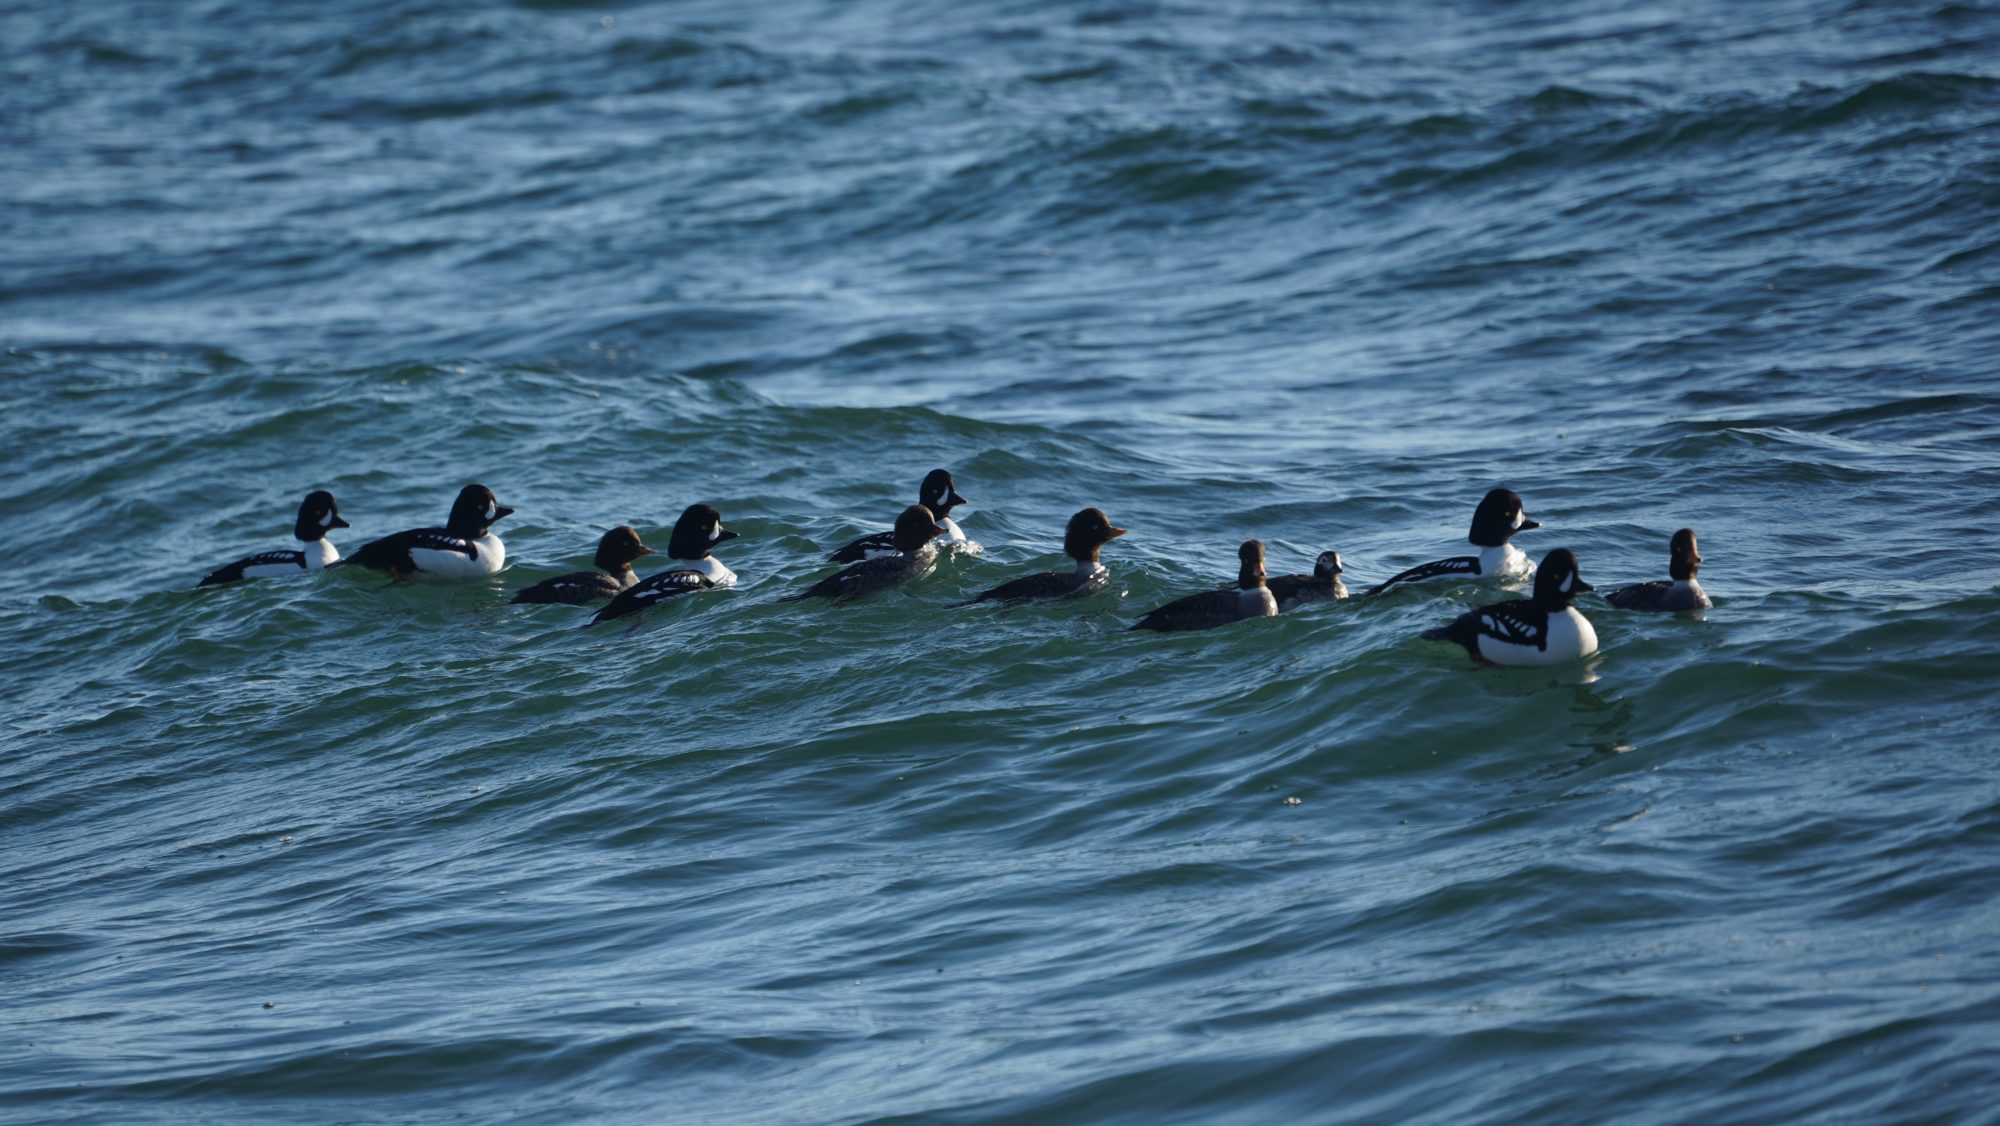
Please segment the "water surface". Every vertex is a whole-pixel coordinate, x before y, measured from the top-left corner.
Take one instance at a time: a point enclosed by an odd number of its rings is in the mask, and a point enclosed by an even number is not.
[[[1964,3],[1201,5],[1171,3],[357,4],[298,11],[205,0],[0,8],[0,848],[0,1109],[26,1121],[1213,1121],[1990,1121],[2000,1097],[2000,784],[1994,780],[2000,508],[2000,8]],[[1568,545],[1598,586],[1664,577],[1670,532],[1695,527],[1717,607],[1701,620],[1587,608],[1604,652],[1557,671],[1482,670],[1415,635],[1495,592],[1448,584],[1187,636],[1121,633],[1143,609],[1229,579],[1240,539],[1263,538],[1278,572],[1337,547],[1356,587],[1461,548],[1472,503],[1496,483],[1527,498],[1531,555]],[[458,486],[480,480],[508,504],[509,570],[490,583],[401,589],[353,572],[195,592],[206,569],[285,541],[299,497],[329,487],[354,525],[339,545],[442,519]],[[598,631],[567,608],[507,606],[512,591],[587,562],[604,527],[629,521],[658,546],[690,502],[722,510],[741,587]],[[888,522],[934,465],[954,469],[979,544],[910,590],[838,608],[775,601],[819,575],[818,553]],[[1062,521],[1092,503],[1133,532],[1107,549],[1113,588],[1079,605],[945,609],[1022,570],[1057,565]]]

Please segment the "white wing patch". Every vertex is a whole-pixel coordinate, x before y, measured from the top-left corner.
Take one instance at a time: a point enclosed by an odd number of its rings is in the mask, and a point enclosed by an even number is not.
[[[1481,612],[1479,621],[1481,633],[1498,641],[1513,645],[1528,646],[1540,649],[1545,646],[1544,624],[1532,612],[1523,612],[1524,603],[1510,603],[1492,607]]]
[[[676,570],[653,575],[640,584],[648,592],[657,592],[662,596],[703,589],[713,583],[707,576],[691,570]]]

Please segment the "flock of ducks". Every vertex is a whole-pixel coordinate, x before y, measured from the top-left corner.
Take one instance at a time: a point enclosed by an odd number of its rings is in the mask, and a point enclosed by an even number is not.
[[[1404,584],[1435,578],[1533,580],[1532,596],[1487,604],[1421,636],[1456,643],[1481,663],[1535,666],[1576,661],[1597,651],[1597,635],[1572,600],[1595,589],[1581,579],[1576,556],[1567,547],[1549,552],[1538,566],[1510,541],[1516,533],[1537,528],[1513,491],[1496,487],[1476,507],[1468,539],[1479,553],[1437,560],[1408,569],[1363,592],[1363,600]],[[485,578],[503,569],[507,551],[491,525],[513,512],[481,484],[462,488],[443,527],[409,529],[368,542],[344,559],[326,539],[327,532],[348,527],[331,492],[314,491],[302,503],[294,526],[298,547],[250,555],[204,575],[201,588],[349,565],[369,568],[400,580]],[[711,551],[739,534],[723,528],[719,511],[696,503],[680,514],[667,545],[670,566],[639,579],[632,564],[654,552],[629,525],[606,531],[593,557],[597,570],[560,575],[517,592],[514,603],[583,605],[602,601],[590,624],[636,614],[669,598],[736,585],[736,576]],[[847,566],[782,600],[827,599],[836,603],[899,586],[931,572],[940,551],[970,545],[949,512],[964,502],[949,471],[937,468],[923,479],[918,502],[900,512],[891,531],[863,536],[828,554],[827,561]],[[1320,554],[1312,574],[1266,575],[1264,544],[1250,539],[1239,547],[1236,585],[1187,595],[1145,613],[1130,629],[1160,631],[1202,630],[1348,596],[1337,551]],[[1110,581],[1099,551],[1125,532],[1095,507],[1080,510],[1067,522],[1063,549],[1076,567],[1018,577],[953,606],[1078,597],[1097,592]],[[1692,530],[1679,529],[1670,543],[1670,579],[1623,586],[1602,595],[1615,608],[1664,612],[1705,609],[1712,604],[1696,578],[1701,559]]]

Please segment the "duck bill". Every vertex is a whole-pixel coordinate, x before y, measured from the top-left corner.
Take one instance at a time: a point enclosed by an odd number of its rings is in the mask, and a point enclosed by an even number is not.
[[[1127,534],[1127,529],[1113,527],[1108,530],[1108,538],[1115,538],[1123,536]]]
[[[741,534],[732,530],[720,529],[713,543],[718,543],[737,538]]]
[[[512,514],[516,511],[513,507],[501,506],[496,505],[494,513],[489,522],[495,522]]]
[[[1524,518],[1519,527],[1515,529],[1516,532],[1537,529],[1543,526],[1538,521]]]

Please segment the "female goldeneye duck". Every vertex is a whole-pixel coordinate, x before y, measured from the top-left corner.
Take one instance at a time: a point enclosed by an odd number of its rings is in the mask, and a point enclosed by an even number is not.
[[[1342,561],[1337,551],[1328,550],[1316,557],[1313,575],[1295,574],[1269,577],[1266,584],[1276,598],[1280,612],[1288,612],[1302,605],[1313,602],[1345,599],[1348,593],[1340,577],[1342,573]]]
[[[1397,583],[1440,577],[1496,578],[1523,578],[1533,570],[1533,563],[1508,540],[1514,533],[1539,528],[1540,523],[1526,518],[1520,496],[1509,489],[1497,488],[1489,491],[1476,508],[1468,537],[1469,542],[1482,549],[1478,555],[1447,558],[1412,567],[1371,588],[1363,597],[1373,598]]]
[[[1209,591],[1184,597],[1150,611],[1132,626],[1131,630],[1176,631],[1212,628],[1245,619],[1275,615],[1279,612],[1276,600],[1267,586],[1264,569],[1265,549],[1261,541],[1248,540],[1239,547],[1239,576],[1236,588]]]
[[[498,536],[489,531],[492,524],[516,511],[510,507],[499,505],[493,493],[481,484],[464,486],[454,503],[446,527],[410,529],[367,543],[338,565],[360,565],[405,580],[416,578],[441,579],[479,579],[495,574],[505,565],[505,548]]]
[[[1078,563],[1072,571],[1047,571],[1016,579],[986,591],[971,600],[954,604],[960,606],[992,601],[1004,602],[1086,595],[1101,590],[1108,581],[1109,571],[1099,562],[1100,549],[1112,539],[1126,534],[1126,530],[1114,526],[1099,508],[1086,508],[1073,515],[1066,526],[1063,551]]]
[[[952,473],[940,467],[926,475],[920,487],[919,504],[928,509],[940,530],[935,538],[942,538],[951,544],[964,544],[968,542],[963,532],[949,516],[951,508],[967,503],[956,491]],[[859,537],[828,555],[827,559],[832,562],[847,563],[896,554],[896,534],[893,530]]]
[[[900,554],[869,559],[856,563],[800,592],[779,600],[789,602],[818,597],[828,598],[838,604],[852,598],[891,588],[929,573],[936,561],[937,551],[934,541],[944,533],[926,505],[911,505],[898,516],[894,531],[894,544]]]
[[[642,542],[638,533],[629,526],[620,525],[603,534],[592,561],[599,570],[594,572],[575,572],[549,579],[521,591],[512,599],[512,603],[555,604],[580,604],[614,596],[636,583],[631,564],[643,556],[653,554],[653,550]]]
[[[1422,632],[1423,639],[1451,641],[1463,646],[1473,658],[1486,663],[1513,666],[1550,666],[1577,660],[1596,652],[1598,645],[1593,627],[1570,603],[1575,596],[1595,589],[1581,579],[1576,558],[1569,549],[1558,549],[1546,555],[1536,573],[1532,598],[1500,602],[1462,614],[1449,625]]]
[[[609,604],[597,612],[590,625],[637,613],[673,596],[735,586],[737,575],[709,553],[714,547],[740,535],[722,526],[720,513],[713,506],[697,503],[684,510],[672,532],[667,553],[673,565],[617,592]]]
[[[336,500],[329,491],[319,490],[308,494],[298,510],[294,531],[299,548],[269,551],[251,555],[209,572],[198,582],[197,587],[217,586],[245,580],[306,574],[324,568],[340,559],[339,551],[325,538],[327,531],[351,527],[340,515]]]
[[[1617,608],[1661,612],[1671,612],[1711,608],[1712,603],[1696,578],[1702,559],[1697,548],[1695,533],[1684,527],[1673,534],[1670,546],[1670,580],[1657,580],[1615,588],[1602,596],[1606,602]]]

